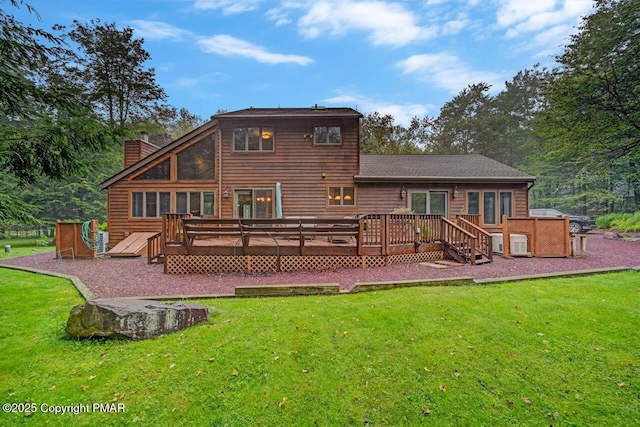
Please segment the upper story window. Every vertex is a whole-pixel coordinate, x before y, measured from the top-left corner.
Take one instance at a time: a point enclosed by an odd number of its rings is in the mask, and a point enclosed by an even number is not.
[[[214,147],[213,136],[210,136],[177,153],[177,180],[214,180]]]
[[[245,128],[234,128],[233,145],[234,151],[274,151],[274,127],[247,127]]]
[[[319,145],[341,145],[342,141],[341,128],[338,126],[321,126],[314,128],[314,144]]]
[[[141,174],[134,178],[134,180],[170,180],[170,159],[167,159],[162,162]]]

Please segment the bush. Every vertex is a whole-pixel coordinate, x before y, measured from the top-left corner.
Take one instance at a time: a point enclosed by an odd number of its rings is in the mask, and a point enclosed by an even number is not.
[[[613,229],[625,232],[636,232],[640,231],[640,211],[633,214],[627,213],[612,213],[600,216],[596,220],[596,224],[599,229]]]

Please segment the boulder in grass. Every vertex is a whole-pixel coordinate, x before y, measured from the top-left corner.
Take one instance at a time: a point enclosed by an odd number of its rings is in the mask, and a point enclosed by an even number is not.
[[[208,309],[200,305],[179,303],[169,304],[146,300],[102,299],[88,301],[72,308],[67,323],[66,330],[68,334],[77,337],[101,337],[135,339],[146,339],[181,330],[207,320],[209,316]]]

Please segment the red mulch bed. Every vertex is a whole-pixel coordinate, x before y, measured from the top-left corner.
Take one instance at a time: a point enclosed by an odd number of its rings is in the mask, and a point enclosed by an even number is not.
[[[528,275],[612,267],[637,267],[640,263],[640,241],[620,241],[604,239],[601,233],[590,233],[587,242],[588,258],[518,258],[506,259],[496,255],[493,263],[475,266],[468,265],[443,269],[413,264],[405,264],[365,269],[344,269],[320,272],[313,271],[254,275],[230,274],[202,275],[164,275],[162,265],[147,265],[146,258],[109,258],[94,260],[76,259],[75,261],[54,259],[51,253],[1,260],[0,264],[28,267],[76,276],[99,298],[192,295],[220,295],[233,294],[235,286],[338,283],[341,289],[348,289],[358,282],[373,282],[456,277],[465,276],[478,279]]]

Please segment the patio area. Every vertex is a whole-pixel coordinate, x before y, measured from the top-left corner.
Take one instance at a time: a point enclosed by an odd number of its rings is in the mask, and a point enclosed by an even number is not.
[[[96,297],[164,297],[219,296],[233,295],[237,286],[254,286],[312,284],[338,284],[341,290],[347,290],[358,283],[369,282],[398,281],[460,277],[464,276],[476,279],[485,279],[617,267],[639,268],[640,264],[640,241],[621,241],[604,239],[601,233],[591,232],[587,244],[588,254],[586,258],[506,258],[495,256],[492,263],[472,266],[468,264],[456,267],[438,268],[421,263],[401,264],[370,268],[349,268],[324,271],[308,271],[248,274],[242,273],[171,275],[164,274],[162,265],[147,264],[147,258],[81,259],[56,259],[54,252],[32,256],[2,260],[0,265],[12,265],[77,276]]]

